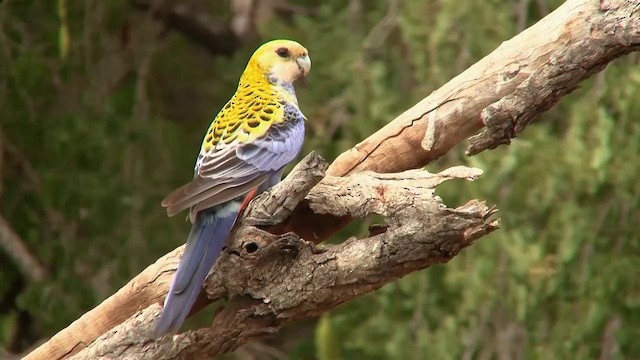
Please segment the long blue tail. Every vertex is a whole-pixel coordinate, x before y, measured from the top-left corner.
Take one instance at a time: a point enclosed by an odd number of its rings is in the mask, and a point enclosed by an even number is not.
[[[159,337],[168,333],[177,333],[190,311],[202,287],[203,282],[222,250],[237,218],[241,202],[233,200],[198,213],[187,240],[185,249],[164,304],[163,312],[154,329],[154,336]]]

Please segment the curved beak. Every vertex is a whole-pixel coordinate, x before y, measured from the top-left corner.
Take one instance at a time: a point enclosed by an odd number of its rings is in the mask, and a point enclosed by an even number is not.
[[[296,62],[303,73],[303,76],[305,76],[309,73],[311,66],[311,61],[308,55],[304,54],[306,55],[300,56],[296,59]]]

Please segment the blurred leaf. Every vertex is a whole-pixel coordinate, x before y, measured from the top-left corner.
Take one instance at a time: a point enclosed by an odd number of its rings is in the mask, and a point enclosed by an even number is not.
[[[335,335],[331,319],[329,315],[326,314],[321,316],[318,322],[315,332],[317,357],[318,360],[338,360],[342,359],[339,342]]]
[[[67,7],[66,0],[57,0],[58,8],[58,15],[60,22],[58,41],[58,45],[60,57],[64,61],[67,57],[69,52],[71,39],[67,18]]]

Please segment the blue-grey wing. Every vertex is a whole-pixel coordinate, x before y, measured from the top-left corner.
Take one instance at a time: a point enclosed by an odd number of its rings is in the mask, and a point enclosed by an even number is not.
[[[303,116],[297,108],[297,115],[289,117],[285,122],[272,125],[264,136],[248,144],[230,144],[223,147],[203,159],[193,180],[166,197],[162,204],[166,207],[170,216],[190,207],[192,222],[197,212],[222,203],[243,195],[262,184],[272,175],[294,160],[302,149],[305,129]]]

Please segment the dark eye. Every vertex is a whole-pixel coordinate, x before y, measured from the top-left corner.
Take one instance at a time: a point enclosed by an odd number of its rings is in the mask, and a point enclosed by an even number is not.
[[[276,51],[277,55],[283,58],[289,57],[290,54],[289,49],[282,47],[283,48],[278,48]]]

